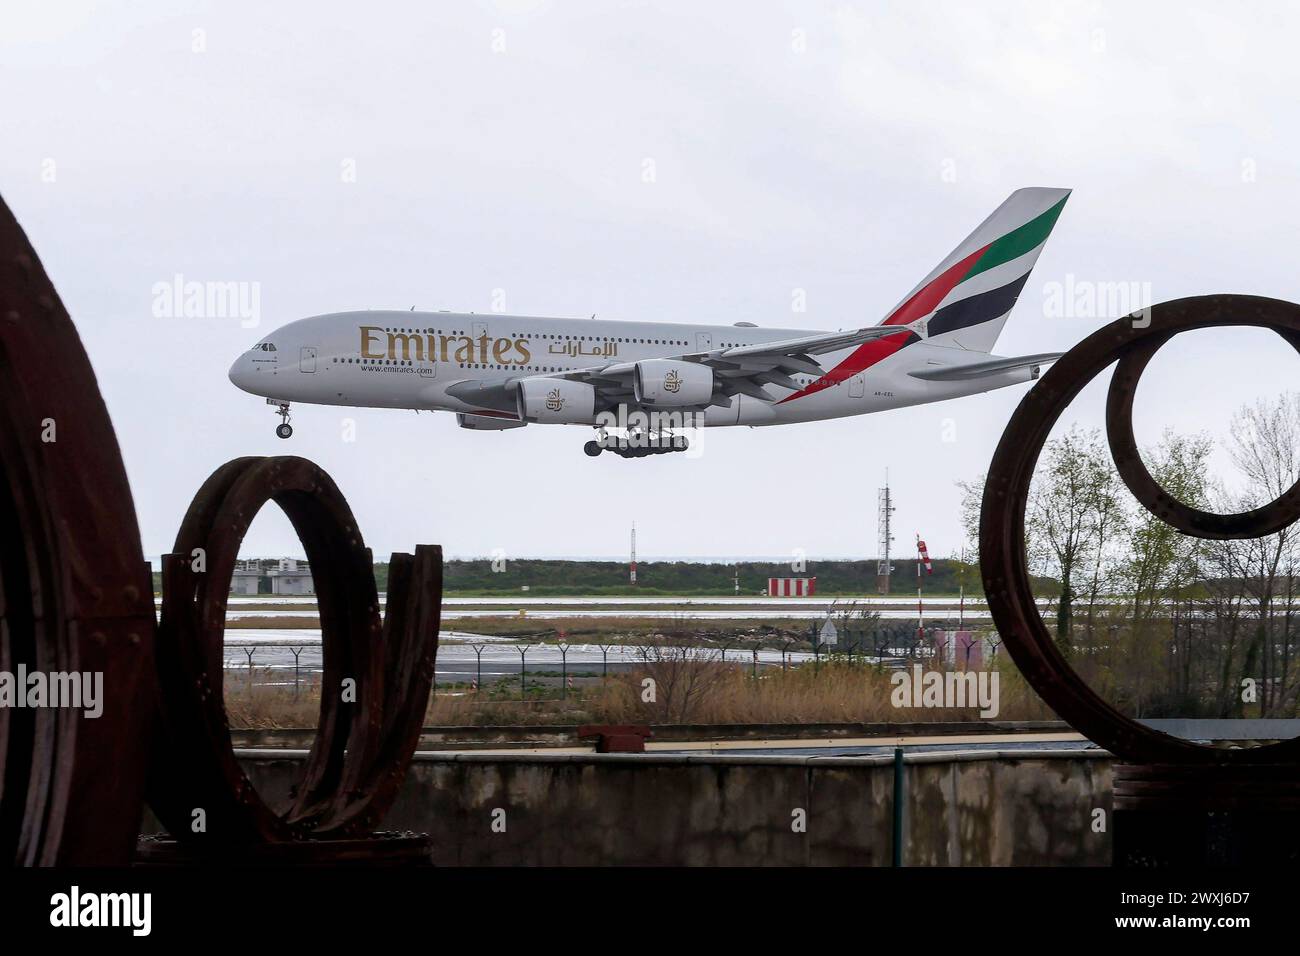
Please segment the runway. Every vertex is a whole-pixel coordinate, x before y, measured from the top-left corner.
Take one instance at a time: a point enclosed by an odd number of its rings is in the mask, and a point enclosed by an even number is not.
[[[518,676],[523,669],[529,673],[597,677],[631,670],[645,663],[641,649],[633,645],[621,644],[596,645],[587,643],[570,645],[564,652],[556,644],[528,644],[511,639],[486,637],[456,630],[442,633],[437,657],[436,678],[439,683],[467,682],[476,678],[483,682]],[[242,629],[228,632],[223,651],[224,667],[236,674],[251,667],[259,684],[292,682],[295,665],[301,679],[323,669],[319,629]],[[814,659],[810,652],[782,652],[776,649],[761,649],[757,653],[744,649],[700,648],[698,653],[738,664],[767,668],[804,663]]]
[[[525,618],[529,620],[544,620],[586,618],[624,618],[670,620],[788,620],[793,619],[824,620],[829,610],[825,607],[766,609],[739,607],[735,609],[722,609],[697,607],[671,610],[611,609],[575,605],[570,609],[549,609],[542,610],[504,606],[497,608],[443,608],[442,620],[466,620],[489,617]],[[315,615],[315,606],[300,611],[231,609],[226,613],[228,621]],[[882,620],[917,620],[917,609],[908,610],[896,608],[872,612]],[[938,606],[926,606],[925,617],[936,620],[956,620],[956,609]],[[967,621],[988,621],[988,611],[967,609],[964,616]]]

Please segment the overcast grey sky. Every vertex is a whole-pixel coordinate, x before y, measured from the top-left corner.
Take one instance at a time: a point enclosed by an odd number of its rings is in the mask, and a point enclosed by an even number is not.
[[[458,430],[453,415],[300,407],[291,442],[275,439],[273,410],[226,381],[228,364],[262,335],[302,315],[364,307],[491,311],[497,289],[509,313],[834,328],[874,323],[1015,187],[1041,185],[1075,189],[998,346],[1002,355],[1066,349],[1113,315],[1060,315],[1050,297],[1066,283],[1135,283],[1156,301],[1221,290],[1300,299],[1300,126],[1296,122],[1298,16],[1272,4],[1172,3],[623,3],[602,2],[316,3],[7,3],[0,17],[0,190],[35,244],[80,330],[114,420],[135,495],[146,554],[166,551],[192,494],[212,469],[235,455],[298,453],[321,463],[343,487],[377,556],[433,541],[453,555],[624,555],[633,518],[642,555],[875,555],[877,486],[891,469],[900,539],[918,530],[941,556],[960,544],[956,480],[979,475],[1025,386],[959,401],[852,419],[777,428],[710,430],[702,457],[584,458],[585,428],[534,427],[494,435]],[[1295,387],[1300,358],[1268,333],[1243,330],[1186,336],[1155,359],[1138,399],[1137,436],[1153,442],[1164,427],[1222,435],[1237,404]],[[188,280],[257,283],[261,325],[246,329],[238,318],[156,318],[153,287],[179,273]],[[301,553],[279,515],[256,522],[246,553]],[[1076,402],[1076,420],[1099,425],[1104,381]],[[343,418],[356,419],[356,441],[343,441]],[[807,311],[792,311],[795,289],[806,290]]]

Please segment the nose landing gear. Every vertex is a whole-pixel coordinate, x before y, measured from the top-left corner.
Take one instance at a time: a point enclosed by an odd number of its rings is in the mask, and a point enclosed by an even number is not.
[[[287,439],[291,437],[293,433],[293,427],[289,424],[290,418],[290,404],[287,402],[279,402],[272,400],[268,400],[268,403],[276,406],[277,412],[281,418],[281,424],[278,425],[275,430],[277,436],[282,439]]]

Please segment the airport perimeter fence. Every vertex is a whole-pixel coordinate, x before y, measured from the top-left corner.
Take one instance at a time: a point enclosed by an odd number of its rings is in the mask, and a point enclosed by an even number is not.
[[[518,680],[518,700],[528,702],[530,694],[552,689],[551,699],[566,699],[577,681],[607,680],[613,674],[633,672],[671,660],[721,664],[749,670],[754,679],[766,671],[808,667],[818,674],[825,665],[869,666],[895,669],[934,661],[961,668],[979,667],[997,655],[1001,640],[986,624],[981,630],[939,625],[924,627],[902,622],[868,627],[838,629],[831,644],[824,639],[823,625],[812,624],[803,640],[787,637],[780,641],[730,642],[699,644],[666,641],[575,644],[560,642],[469,642],[443,645],[434,692],[501,696],[502,685]],[[236,640],[226,642],[225,670],[238,680],[245,693],[264,685],[290,687],[296,697],[321,674],[320,639],[243,642]],[[462,655],[448,667],[445,653],[452,648],[470,648],[473,661]],[[502,652],[508,650],[517,656],[517,667],[501,670],[503,656],[512,666],[515,660]],[[488,658],[486,678],[484,653],[499,652]]]

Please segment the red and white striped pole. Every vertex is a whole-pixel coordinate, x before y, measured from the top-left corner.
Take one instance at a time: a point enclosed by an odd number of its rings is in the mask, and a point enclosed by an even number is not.
[[[926,574],[932,574],[932,565],[925,542],[920,537],[918,532],[916,536],[917,554],[917,585],[918,607],[918,639],[924,640],[924,632],[923,603],[922,590],[922,568],[924,564]]]
[[[921,540],[918,533],[916,537],[918,550],[917,555],[917,586],[918,608],[918,641],[924,641],[923,606],[921,569],[922,567],[920,547],[921,547]]]

